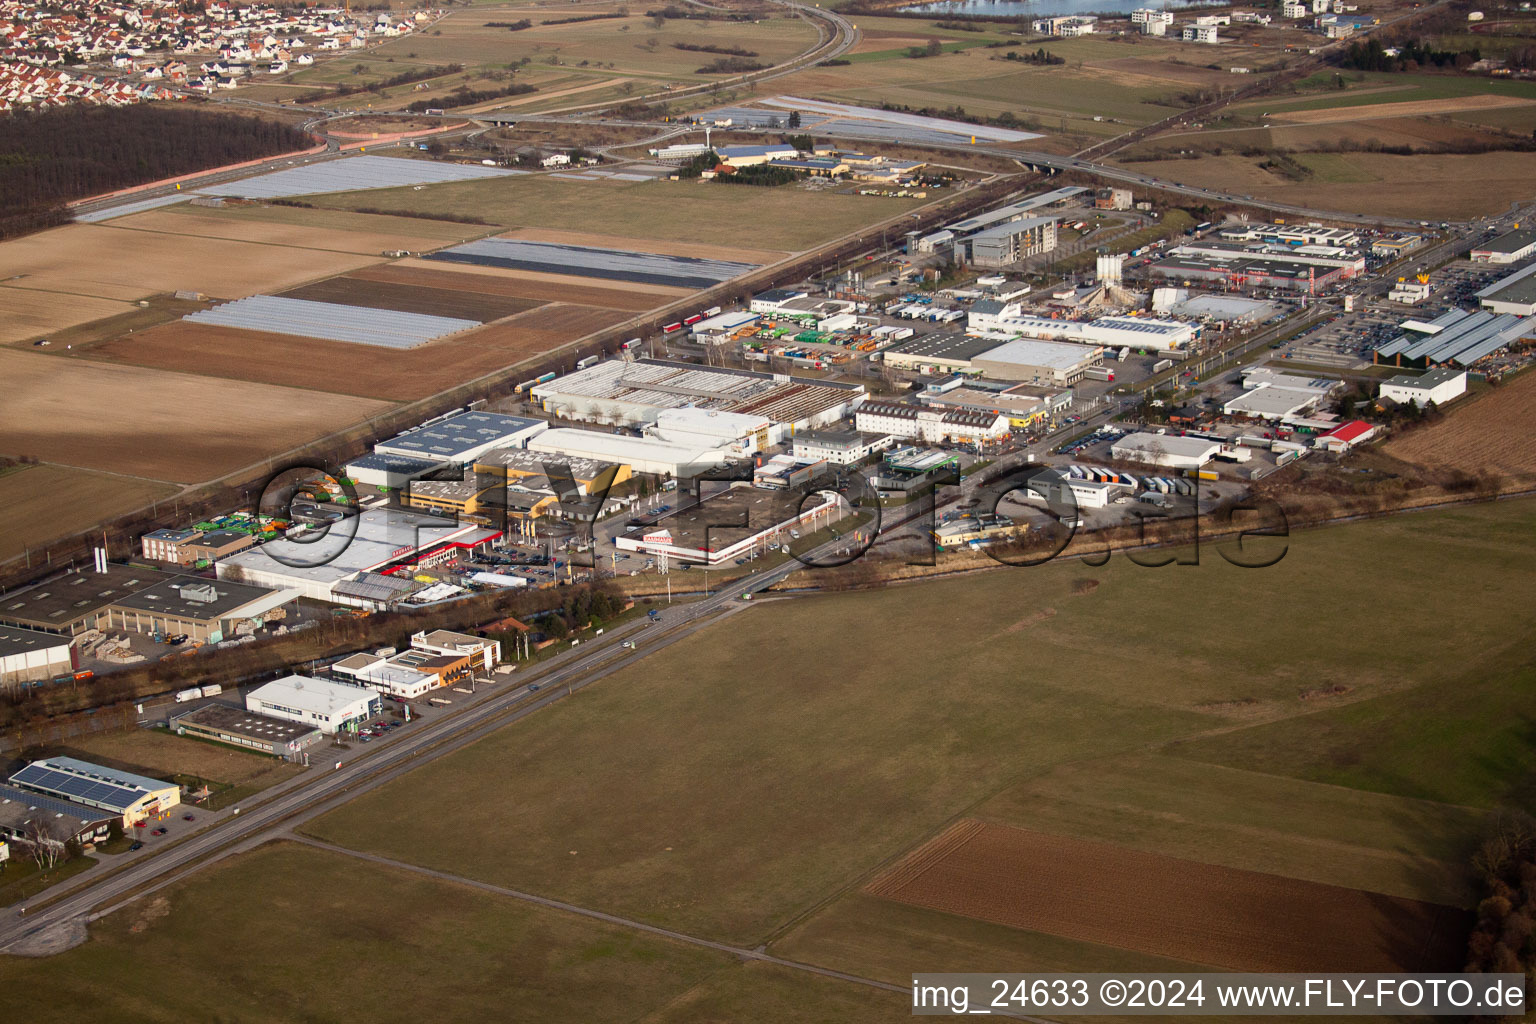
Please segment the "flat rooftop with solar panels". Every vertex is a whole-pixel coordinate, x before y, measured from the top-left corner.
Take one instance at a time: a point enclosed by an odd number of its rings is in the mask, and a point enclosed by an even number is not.
[[[442,463],[446,462],[467,463],[496,448],[523,448],[532,439],[549,428],[545,420],[477,411],[456,413],[405,432],[393,438],[374,444],[375,455],[404,457]]]
[[[706,288],[757,269],[757,264],[702,258],[597,248],[548,242],[501,238],[487,238],[444,249],[428,255],[426,259],[490,267],[698,289]]]
[[[177,784],[68,757],[55,757],[32,762],[10,776],[9,783],[17,788],[107,811],[115,815],[123,815],[128,824],[180,803],[180,788]]]
[[[183,321],[211,326],[227,327],[397,349],[412,349],[430,341],[481,326],[480,321],[384,309],[265,295],[255,295],[185,315]]]
[[[58,826],[57,833],[74,836],[85,830],[87,826],[100,824],[104,827],[117,815],[92,807],[66,800],[53,798],[7,785],[0,785],[0,837],[26,838],[29,823],[46,814]]]

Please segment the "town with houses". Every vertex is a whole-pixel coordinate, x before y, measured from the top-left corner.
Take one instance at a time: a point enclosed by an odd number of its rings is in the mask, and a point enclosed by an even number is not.
[[[219,2],[191,5],[161,0],[130,4],[69,1],[41,4],[19,0],[8,0],[0,5],[0,111],[81,103],[113,106],[169,99],[188,93],[233,89],[244,79],[259,75],[276,75],[313,63],[317,52],[364,49],[372,41],[399,37],[432,20],[432,14],[424,10],[401,16],[385,12],[353,15],[343,8],[250,5]]]

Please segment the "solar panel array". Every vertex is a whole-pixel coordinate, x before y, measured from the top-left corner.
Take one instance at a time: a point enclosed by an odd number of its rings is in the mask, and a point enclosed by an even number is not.
[[[183,319],[190,322],[400,349],[413,348],[437,338],[479,326],[480,321],[264,295],[257,295],[186,315]]]
[[[426,258],[453,262],[686,288],[706,288],[756,269],[757,264],[597,248],[513,239],[489,238],[460,245],[431,254]]]
[[[1510,314],[1504,314],[1479,329],[1465,334],[1431,353],[1430,360],[1435,363],[1452,362],[1462,366],[1467,366],[1507,346],[1525,335],[1530,326],[1520,317]]]
[[[1442,315],[1428,324],[1441,330],[1423,336],[1404,334],[1376,348],[1376,356],[1386,359],[1397,356],[1413,360],[1422,359],[1431,364],[1455,363],[1462,366],[1468,366],[1526,335],[1531,327],[1523,318],[1512,314],[1497,315],[1485,310],[1472,312],[1456,309]]]
[[[1403,358],[1408,359],[1428,358],[1431,353],[1442,347],[1447,343],[1493,320],[1494,314],[1484,311],[1478,311],[1463,318],[1454,325],[1415,341],[1409,347],[1402,351]]]
[[[125,810],[147,794],[144,790],[110,783],[50,769],[41,764],[31,764],[11,776],[11,781],[18,785],[34,787],[94,806]]]
[[[514,170],[477,165],[442,163],[425,160],[362,155],[281,170],[234,182],[199,188],[201,194],[231,196],[255,199],[445,183],[524,173]]]
[[[0,803],[7,801],[29,808],[57,815],[62,814],[80,818],[86,817],[81,805],[6,786],[0,785]]]
[[[777,96],[764,101],[765,105],[808,113],[824,115],[831,118],[852,118],[905,130],[904,134],[892,136],[915,141],[926,134],[939,134],[949,137],[976,138],[980,140],[1005,143],[1027,141],[1041,136],[1036,133],[973,124],[952,120],[814,100],[791,96]],[[819,125],[817,130],[828,131],[826,125]]]
[[[188,201],[193,195],[185,192],[179,192],[171,195],[152,198],[113,206],[91,212],[76,214],[74,218],[77,222],[93,223]]]

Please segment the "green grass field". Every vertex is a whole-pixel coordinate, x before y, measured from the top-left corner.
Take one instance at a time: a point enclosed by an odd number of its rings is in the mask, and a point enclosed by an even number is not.
[[[312,1021],[420,1021],[424,1013],[443,1021],[632,1019],[645,1008],[660,1008],[721,971],[741,970],[726,956],[463,887],[293,844],[277,844],[222,863],[165,892],[150,896],[94,926],[90,943],[48,959],[0,958],[0,984],[12,1002],[12,1012],[40,1022],[80,1020],[110,1006],[113,1019],[167,1022],[214,1019],[227,1022]]]
[[[1530,502],[1397,519],[1293,536],[1287,558],[1268,570],[1237,570],[1207,551],[1201,565],[1148,570],[1119,559],[1102,569],[1066,564],[881,591],[762,604],[578,698],[429,766],[310,825],[329,840],[735,942],[770,940],[953,818],[972,813],[1216,862],[1448,900],[1466,892],[1459,865],[1487,806],[1524,795],[1524,777],[1509,775],[1527,709],[1524,643],[1533,619],[1529,585],[1536,554],[1525,541],[1536,521]],[[424,850],[409,825],[435,814],[463,823],[461,842]],[[1473,701],[1452,723],[1406,709],[1446,711],[1477,681],[1506,697]],[[1350,763],[1314,780],[1307,765],[1332,762],[1347,743]],[[1332,789],[1341,782],[1379,795]]]
[[[995,116],[1005,112],[1037,120],[1047,131],[1094,135],[1116,135],[1127,127],[1161,120],[1177,109],[1180,94],[1214,84],[1225,84],[1226,75],[1204,67],[1204,55],[1197,61],[1193,45],[1166,41],[1130,43],[1095,37],[1047,40],[1044,47],[1067,63],[1045,67],[1002,59],[1008,48],[986,48],[987,42],[1002,41],[1030,53],[1042,44],[1004,33],[998,25],[976,34],[942,29],[932,22],[860,16],[856,22],[867,37],[848,67],[816,68],[787,78],[784,91],[847,102],[904,104],[915,108],[959,106],[971,113]],[[940,56],[911,59],[906,56],[909,46],[921,46],[929,39],[939,39],[946,52]]]
[[[1471,76],[1363,73],[1358,81],[1346,73],[1347,88],[1310,94],[1303,98],[1270,97],[1237,105],[1232,109],[1237,113],[1298,111],[1404,102],[1415,102],[1481,95],[1494,95],[1536,100],[1536,83]]]
[[[870,898],[858,890],[885,865],[956,818],[972,817],[1227,865],[1455,904],[1469,898],[1463,866],[1491,807],[1531,804],[1531,587],[1536,501],[1409,516],[1292,536],[1286,558],[1268,570],[1236,570],[1207,549],[1200,564],[1144,569],[1119,556],[1103,568],[1069,563],[867,592],[762,602],[582,693],[316,820],[308,832],[399,859],[771,951],[781,956],[902,985],[920,970],[1179,970],[1189,965]],[[447,1021],[496,1019],[515,1006],[517,1020],[878,1021],[907,1015],[902,996],[731,957],[331,851],[278,842],[221,863],[96,924],[87,944],[51,959],[0,958],[0,979],[19,1018],[64,1022],[104,1005],[143,1021],[218,1020],[415,1021],[427,1005]]]
[[[418,191],[410,188],[336,194],[311,199],[317,205],[340,209],[411,210],[424,213],[473,214],[505,227],[534,227],[593,232],[633,238],[729,245],[755,249],[799,251],[923,204],[922,200],[812,192],[792,186],[776,188],[733,187],[700,181],[626,183],[588,182],[542,176],[518,176],[431,186]]]
[[[742,48],[758,53],[757,61],[771,64],[786,60],[810,48],[818,38],[815,26],[798,17],[779,14],[753,22],[668,19],[659,28],[636,7],[630,17],[548,26],[542,21],[616,11],[615,7],[598,7],[491,10],[484,8],[455,12],[427,32],[390,41],[371,51],[382,59],[416,54],[415,60],[470,65],[513,64],[526,58],[535,66],[553,61],[561,66],[622,75],[641,75],[663,80],[697,79],[693,70],[715,59],[714,55],[675,49],[674,41]],[[489,26],[489,22],[516,22],[527,18],[534,26],[517,32]]]

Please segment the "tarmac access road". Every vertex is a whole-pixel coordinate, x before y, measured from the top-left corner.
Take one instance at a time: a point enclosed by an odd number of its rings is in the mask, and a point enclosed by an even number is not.
[[[539,670],[535,678],[512,689],[490,695],[458,711],[425,719],[377,748],[340,754],[339,767],[305,772],[298,783],[214,826],[73,889],[45,891],[29,906],[12,907],[0,923],[0,953],[58,949],[57,934],[84,931],[79,926],[106,915],[213,862],[278,837],[306,821],[546,707],[664,647],[691,636],[701,628],[749,606],[741,595],[764,591],[803,565],[798,559],[789,561],[739,580],[722,590],[689,603],[660,608],[660,622],[646,621],[609,631],[601,641],[586,643]],[[806,558],[830,557],[847,539],[836,538],[806,553]],[[637,642],[633,651],[619,646],[627,638]]]

